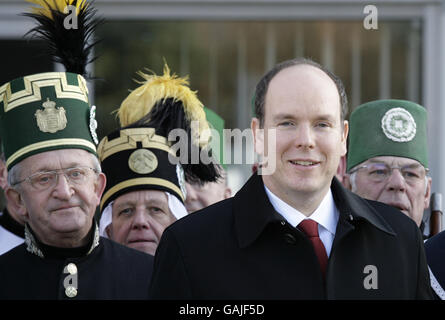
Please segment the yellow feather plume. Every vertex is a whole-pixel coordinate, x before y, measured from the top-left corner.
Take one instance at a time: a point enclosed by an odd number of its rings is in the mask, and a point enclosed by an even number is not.
[[[59,11],[63,13],[66,7],[72,5],[75,0],[28,0],[26,1],[38,5],[40,7],[33,7],[32,9],[33,13],[46,16],[51,19],[53,19],[52,14],[50,9]],[[87,4],[87,0],[78,0],[76,3],[76,14],[78,14],[79,10],[84,8]],[[69,12],[64,12],[67,13]]]
[[[189,121],[199,121],[199,126],[197,136],[192,137],[192,142],[204,148],[209,143],[210,135],[210,129],[206,117],[203,105],[199,100],[197,96],[197,91],[192,91],[188,86],[189,84],[188,77],[180,78],[175,74],[170,75],[170,70],[167,64],[165,63],[162,77],[154,74],[146,74],[140,71],[136,73],[146,81],[136,81],[142,85],[130,93],[130,94],[122,103],[117,113],[120,123],[122,127],[129,125],[139,120],[149,113],[158,102],[169,98],[173,98],[175,102],[180,101],[182,102],[186,116]]]

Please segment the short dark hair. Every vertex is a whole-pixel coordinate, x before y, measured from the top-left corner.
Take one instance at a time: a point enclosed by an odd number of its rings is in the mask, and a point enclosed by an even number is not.
[[[345,88],[340,78],[326,68],[314,61],[306,58],[297,58],[285,61],[278,64],[263,76],[256,86],[254,102],[255,110],[255,116],[259,119],[261,128],[264,125],[265,99],[269,84],[274,77],[282,70],[297,65],[308,65],[316,67],[328,75],[332,79],[336,86],[340,97],[341,117],[341,121],[345,120],[348,110],[348,103]]]

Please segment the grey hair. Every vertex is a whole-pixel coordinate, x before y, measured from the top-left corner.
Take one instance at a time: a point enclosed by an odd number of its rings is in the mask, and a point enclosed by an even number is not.
[[[97,156],[91,153],[88,154],[90,154],[92,159],[93,159],[93,167],[98,173],[102,172],[101,167],[100,161],[99,160]]]
[[[21,169],[20,163],[18,163],[8,170],[8,174],[7,179],[9,185],[13,187],[17,180],[18,182],[19,180]]]

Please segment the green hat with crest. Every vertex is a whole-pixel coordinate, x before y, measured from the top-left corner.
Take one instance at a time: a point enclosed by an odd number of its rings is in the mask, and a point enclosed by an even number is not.
[[[347,161],[347,172],[356,166],[365,161],[371,158],[381,156],[392,156],[408,158],[416,160],[426,168],[428,168],[427,129],[427,113],[424,107],[410,101],[389,99],[387,100],[379,100],[366,103],[359,106],[351,113],[349,123],[350,128],[349,133],[349,143]]]
[[[0,86],[0,131],[8,170],[17,163],[26,158],[38,153],[54,150],[72,148],[82,149],[95,154],[98,141],[96,133],[97,123],[95,119],[95,107],[90,105],[86,80],[86,65],[95,59],[90,54],[94,44],[91,39],[96,27],[102,20],[95,18],[95,9],[84,0],[61,0],[49,2],[36,0],[31,0],[41,7],[34,7],[32,12],[22,14],[35,20],[38,24],[28,32],[37,38],[45,41],[50,55],[54,61],[61,63],[65,68],[66,72],[49,72],[29,75],[17,78]],[[66,28],[65,21],[70,12],[66,10],[68,5],[76,7],[77,28]]]

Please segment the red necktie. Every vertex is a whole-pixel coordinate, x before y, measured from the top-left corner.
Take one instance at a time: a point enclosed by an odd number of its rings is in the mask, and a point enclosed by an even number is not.
[[[313,246],[320,265],[323,276],[325,276],[328,258],[327,255],[326,250],[319,236],[318,229],[318,223],[313,220],[305,219],[298,226],[307,236],[312,243]]]

